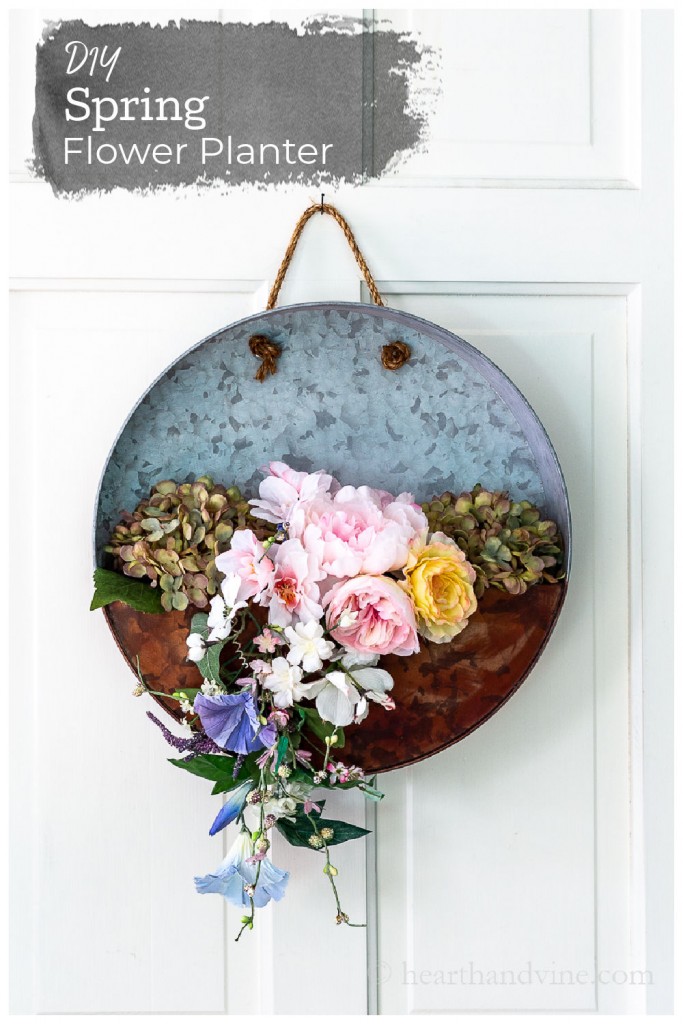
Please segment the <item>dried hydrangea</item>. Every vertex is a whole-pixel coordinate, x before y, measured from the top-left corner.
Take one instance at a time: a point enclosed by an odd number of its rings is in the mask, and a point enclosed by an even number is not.
[[[116,569],[133,578],[147,578],[153,587],[160,586],[162,593],[161,601],[165,610],[185,610],[190,604],[204,609],[216,593],[221,576],[215,565],[215,556],[228,549],[234,531],[248,527],[258,530],[258,525],[251,515],[249,506],[238,488],[216,485],[210,476],[200,476],[193,482],[179,484],[171,480],[161,481],[153,487],[149,498],[141,502],[132,514],[126,513],[114,530],[105,550],[114,557]]]
[[[562,578],[562,541],[555,522],[543,518],[540,510],[527,501],[511,501],[507,492],[488,491],[478,484],[472,491],[454,495],[449,491],[422,506],[432,532],[440,531],[456,541],[477,572],[475,592],[479,598],[490,585],[513,594],[523,594],[529,586],[543,581],[553,583]]]

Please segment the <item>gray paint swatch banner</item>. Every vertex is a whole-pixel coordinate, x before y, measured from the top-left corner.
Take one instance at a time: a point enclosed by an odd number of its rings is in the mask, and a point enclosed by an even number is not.
[[[210,188],[244,185],[355,183],[382,175],[426,144],[431,110],[438,92],[438,55],[413,35],[395,30],[383,22],[372,26],[350,18],[314,19],[297,29],[275,22],[254,25],[188,21],[159,26],[129,24],[90,26],[77,20],[47,26],[37,50],[33,172],[50,183],[57,194],[71,196],[120,188],[144,192],[161,187],[192,186]]]

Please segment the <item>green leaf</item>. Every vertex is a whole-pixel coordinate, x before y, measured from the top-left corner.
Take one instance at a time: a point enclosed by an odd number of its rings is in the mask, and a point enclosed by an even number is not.
[[[153,588],[149,582],[137,579],[133,579],[122,574],[101,568],[97,568],[94,573],[95,592],[89,610],[95,610],[117,601],[121,601],[138,611],[156,614],[163,612],[159,588]]]
[[[212,792],[213,795],[229,791],[242,782],[248,779],[258,779],[259,769],[251,758],[244,762],[235,777],[234,773],[235,758],[230,755],[208,754],[200,754],[188,760],[176,759],[168,759],[171,764],[199,777],[215,782]]]
[[[288,783],[301,782],[310,785],[313,772],[310,770],[306,770],[298,767],[293,769],[291,775],[289,776]],[[294,742],[294,737],[290,736],[290,742],[293,746],[297,746]],[[315,802],[320,803],[320,800]]]
[[[232,756],[212,754],[200,754],[189,760],[175,759],[168,759],[170,763],[197,776],[216,782],[222,782],[228,778],[234,787],[232,776],[235,760]]]
[[[197,613],[192,617],[191,624],[191,632],[200,634],[204,639],[209,632],[207,624],[208,618],[208,613]]]
[[[363,794],[366,798],[374,801],[378,801],[384,799],[384,794],[373,786],[363,782],[359,785],[357,787]]]
[[[207,647],[205,656],[197,663],[197,667],[204,678],[216,682],[220,682],[220,657],[224,644],[220,642]]]
[[[295,822],[291,822],[284,818],[279,819],[275,825],[278,830],[291,845],[313,849],[309,843],[309,838],[315,833],[311,823],[305,815],[299,813]],[[324,828],[331,828],[334,832],[333,837],[326,841],[328,846],[337,845],[360,837],[369,834],[369,830],[339,820],[319,818],[313,811],[311,816],[315,818],[318,831]]]
[[[233,779],[231,772],[230,777],[222,781],[217,781],[213,787],[210,795],[218,795],[229,791],[235,787],[235,785],[242,781],[241,777],[242,773],[240,772],[237,779]]]
[[[304,715],[305,721],[305,727],[309,728],[312,733],[324,741],[326,737],[331,735],[334,730],[333,724],[322,719],[315,707],[299,708]],[[345,743],[344,729],[336,728],[337,741],[333,749],[342,749]]]
[[[275,769],[276,771],[282,762],[286,754],[289,743],[288,736],[281,736],[278,742],[277,749],[277,759]]]
[[[319,830],[325,827],[331,827],[334,831],[334,835],[332,839],[326,841],[328,846],[337,845],[370,834],[370,830],[342,821],[331,819],[326,819],[320,818],[317,823]]]

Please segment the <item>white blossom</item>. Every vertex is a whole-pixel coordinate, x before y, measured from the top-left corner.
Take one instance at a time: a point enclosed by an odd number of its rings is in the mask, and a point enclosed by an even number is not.
[[[292,821],[296,821],[297,801],[293,798],[288,796],[276,799],[272,799],[264,801],[264,810],[265,814],[271,814],[276,818],[286,818]]]
[[[289,707],[306,695],[306,686],[302,682],[302,669],[291,664],[283,657],[274,658],[271,664],[272,671],[264,678],[263,685],[274,693],[273,703],[279,708],[285,708]]]
[[[322,678],[307,685],[306,697],[315,698],[316,708],[322,719],[326,720],[336,727],[342,727],[352,723],[354,716],[354,709],[360,698],[360,694],[346,673],[341,671],[332,671]]]
[[[202,660],[206,653],[206,645],[204,639],[200,633],[191,633],[186,640],[188,651],[187,655],[188,659],[194,662],[198,662]]]
[[[237,595],[241,585],[241,578],[236,574],[226,577],[221,586],[221,594],[214,597],[210,603],[211,610],[208,616],[207,625],[210,629],[208,640],[212,642],[223,640],[227,638],[231,632],[233,619],[237,611],[247,606],[246,601],[237,601]]]
[[[286,658],[292,665],[301,665],[305,674],[322,670],[324,660],[328,660],[333,654],[335,646],[332,641],[324,639],[324,629],[319,622],[312,620],[306,623],[300,622],[295,626],[287,626],[284,631],[290,648]]]
[[[365,696],[361,696],[355,707],[354,719],[353,720],[355,724],[358,724],[364,720],[368,716],[369,710],[369,706],[367,698]]]
[[[317,711],[322,718],[337,727],[343,727],[353,722],[361,722],[368,714],[368,699],[380,704],[388,711],[396,707],[388,692],[393,686],[393,678],[385,670],[372,667],[353,667],[343,671],[332,671],[322,678],[307,685],[306,697],[315,698]],[[349,661],[357,660],[365,658],[354,654],[349,656]]]
[[[387,710],[395,709],[395,703],[387,692],[393,688],[394,682],[390,674],[385,670],[371,667],[349,669],[355,683],[361,687],[364,697],[379,704]]]
[[[202,693],[207,696],[213,696],[219,693],[223,692],[221,687],[213,680],[205,678],[200,688]]]
[[[376,654],[359,652],[348,649],[340,659],[344,668],[350,670],[363,667],[375,666],[379,660],[379,656]]]

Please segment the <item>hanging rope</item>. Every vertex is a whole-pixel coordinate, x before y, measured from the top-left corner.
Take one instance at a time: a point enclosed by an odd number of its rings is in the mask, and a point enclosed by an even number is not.
[[[280,290],[289,267],[299,240],[308,221],[316,214],[327,214],[335,220],[342,230],[365,280],[374,303],[380,306],[384,304],[376,285],[351,229],[344,217],[333,205],[323,202],[310,206],[301,216],[295,227],[270,292],[266,306],[267,311],[275,307]]]
[[[337,208],[322,201],[318,204],[313,204],[305,210],[295,227],[272,286],[266,306],[267,311],[274,309],[284,280],[291,263],[297,245],[307,223],[316,214],[326,214],[332,217],[342,230],[365,280],[373,302],[380,307],[385,305],[349,224]],[[257,380],[262,381],[268,376],[277,372],[277,361],[281,354],[281,346],[264,335],[253,335],[248,342],[253,355],[262,360],[255,376]],[[393,341],[383,346],[381,353],[382,365],[389,370],[397,370],[409,360],[411,352],[409,346],[401,341]]]

